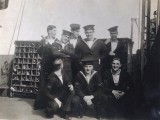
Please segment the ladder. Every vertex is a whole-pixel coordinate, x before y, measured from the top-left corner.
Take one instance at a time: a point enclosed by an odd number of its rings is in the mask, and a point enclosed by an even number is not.
[[[155,37],[158,27],[160,24],[160,0],[158,0],[157,5],[157,9],[154,13],[154,14],[155,17],[152,20],[150,16],[151,16],[151,0],[142,0],[142,7],[141,24],[141,47],[140,45],[141,53],[141,70],[142,76],[143,78],[143,73],[144,65],[145,65],[150,54],[151,49],[152,45],[154,42]],[[154,26],[156,28],[151,28]],[[152,31],[153,30],[155,31]]]

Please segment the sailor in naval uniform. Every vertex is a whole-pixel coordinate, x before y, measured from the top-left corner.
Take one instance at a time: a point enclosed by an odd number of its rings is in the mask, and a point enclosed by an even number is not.
[[[72,34],[70,39],[70,43],[73,44],[74,48],[75,49],[78,43],[78,42],[82,41],[82,38],[79,33],[80,33],[80,25],[78,24],[72,23],[74,24],[70,24],[70,26]],[[75,79],[76,75],[77,74],[80,69],[81,71],[81,65],[78,63],[80,63],[79,60],[78,60],[76,55],[75,54],[72,58],[71,66],[73,75],[73,79]]]
[[[105,58],[105,62],[103,66],[107,67],[104,69],[109,69],[112,67],[110,66],[113,58],[114,56],[115,58],[115,56],[120,58],[124,68],[126,69],[127,63],[127,56],[128,50],[126,42],[123,41],[116,37],[118,37],[118,26],[115,26],[108,29],[108,30],[110,33],[111,38],[106,40],[105,43],[106,46],[109,53],[107,57]]]
[[[74,55],[74,48],[72,44],[70,42],[70,37],[72,33],[70,31],[64,30],[63,31],[61,41],[55,41],[52,45],[52,50],[53,54],[52,52],[53,55],[56,50],[57,50],[63,53],[69,57],[64,58],[63,61],[64,59],[63,63],[64,61],[64,66],[63,68],[64,70],[67,74],[71,81],[72,81],[72,75],[71,62]]]
[[[79,71],[76,77],[75,82],[75,89],[77,96],[76,95],[73,99],[73,103],[76,110],[81,117],[82,117],[83,110],[85,110],[86,109],[81,109],[81,107],[85,108],[86,107],[91,108],[96,111],[96,117],[101,117],[101,109],[100,94],[102,86],[101,77],[100,73],[98,71],[94,70],[94,68],[93,64],[96,59],[98,59],[91,55],[86,57],[81,60],[82,64],[83,67],[81,71]],[[79,109],[76,109],[77,108]]]
[[[94,37],[94,31],[95,33],[94,26],[96,25],[86,25],[85,27],[84,25],[85,35],[86,33],[86,38],[78,42],[78,44],[77,44],[75,49],[75,53],[78,57],[79,60],[80,58],[80,60],[89,55],[92,55],[98,58],[98,60],[94,62],[94,69],[100,71],[101,69],[101,60],[106,56],[107,50],[105,45],[102,41],[97,39],[97,38]]]
[[[39,88],[37,97],[34,104],[34,109],[40,109],[45,107],[45,104],[43,104],[45,100],[45,98],[43,94],[43,90],[45,83],[46,85],[47,80],[47,76],[51,73],[52,69],[52,63],[51,58],[52,54],[51,50],[52,52],[52,45],[55,41],[59,41],[58,40],[56,37],[56,33],[57,29],[56,26],[52,25],[48,25],[47,30],[48,36],[44,37],[42,35],[43,39],[40,42],[40,43],[37,49],[37,53],[42,57],[40,64],[41,65],[40,78]]]

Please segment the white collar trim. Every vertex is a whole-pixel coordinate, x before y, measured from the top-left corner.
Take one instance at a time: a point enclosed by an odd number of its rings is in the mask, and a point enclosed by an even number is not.
[[[97,73],[97,71],[93,71],[91,74],[91,76],[89,81],[92,79],[93,75]],[[87,78],[86,77],[82,71],[80,71],[80,72],[87,82]],[[87,83],[89,84],[88,81]]]

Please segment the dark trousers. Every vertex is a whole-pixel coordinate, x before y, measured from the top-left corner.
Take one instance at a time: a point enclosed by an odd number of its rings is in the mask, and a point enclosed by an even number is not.
[[[45,86],[47,82],[47,79],[48,73],[44,72],[43,67],[40,72],[40,78],[38,91],[37,96],[34,103],[34,109],[42,109],[46,108],[46,104],[47,100],[46,96],[44,95],[44,91],[43,91]]]
[[[65,96],[60,97],[59,99],[62,103],[62,107],[60,109],[59,107],[55,100],[49,100],[47,104],[47,113],[54,115],[55,112],[57,112],[57,110],[61,109],[59,110],[63,110],[60,112],[67,113],[71,111],[71,106],[72,100],[75,94],[75,92],[73,91],[70,92],[66,93]]]
[[[128,117],[134,114],[133,110],[134,106],[133,108],[134,104],[133,99],[129,96],[125,95],[121,97],[123,98],[117,99],[112,95],[108,94],[109,95],[104,95],[103,93],[102,98],[102,105],[104,109],[107,112],[104,114],[108,115],[117,116]]]
[[[66,71],[64,72],[68,75],[67,76],[72,83],[73,79],[73,78],[71,64],[71,59],[67,58],[64,59],[64,65],[63,63],[64,67],[63,65],[63,71]]]
[[[96,95],[98,96],[93,96],[95,97],[91,100],[93,104],[89,106],[88,106],[84,100],[78,96],[76,96],[78,95],[74,96],[73,101],[72,99],[73,108],[76,113],[77,114],[82,115],[83,113],[84,111],[85,113],[86,108],[92,109],[93,111],[94,112],[95,112],[97,116],[99,116],[101,111],[101,107],[100,96]]]

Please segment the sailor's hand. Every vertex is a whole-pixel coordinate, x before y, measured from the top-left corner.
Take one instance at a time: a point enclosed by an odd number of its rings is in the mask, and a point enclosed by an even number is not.
[[[88,96],[84,96],[84,98],[82,98],[86,101],[90,100],[90,97]]]
[[[90,100],[89,99],[86,103],[88,104],[86,105],[92,105],[92,101]]]
[[[119,91],[119,98],[118,99],[122,97],[125,93],[123,91]]]
[[[53,99],[55,100],[59,107],[60,109],[62,106],[62,102],[57,98]]]
[[[115,54],[115,53],[111,51],[110,53],[109,51],[109,55],[110,55],[114,56]]]
[[[68,85],[70,91],[73,91],[74,90],[73,85]]]
[[[112,40],[109,38],[107,39],[106,40],[104,43],[107,44]]]
[[[118,99],[120,98],[120,94],[118,90],[112,90],[112,94]]]

